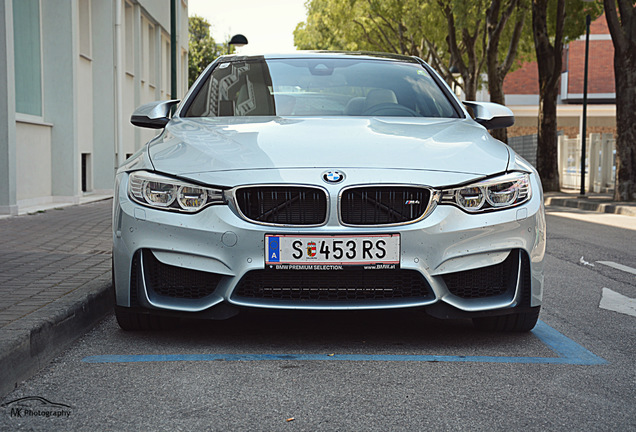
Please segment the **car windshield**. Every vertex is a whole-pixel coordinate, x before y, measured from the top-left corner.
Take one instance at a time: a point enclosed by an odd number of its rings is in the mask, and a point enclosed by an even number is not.
[[[459,117],[450,101],[425,68],[419,64],[400,61],[343,58],[339,59],[315,59],[297,58],[299,59],[241,60],[219,63],[193,97],[184,115],[186,117],[249,116],[370,116]]]

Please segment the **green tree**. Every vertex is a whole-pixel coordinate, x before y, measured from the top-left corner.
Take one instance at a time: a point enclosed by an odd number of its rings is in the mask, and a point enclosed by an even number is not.
[[[310,0],[305,4],[307,11],[307,21],[299,23],[294,32],[295,47],[305,50],[347,50],[354,51],[367,49],[356,36],[356,32],[352,25],[353,19],[356,13],[356,1],[342,0]]]
[[[616,159],[616,182],[614,194],[614,199],[620,201],[636,201],[636,0],[603,0],[604,8],[615,51],[614,65],[616,93],[617,126]]]
[[[217,57],[222,54],[222,46],[216,43],[210,34],[210,24],[203,18],[195,15],[189,18],[189,42],[188,65],[188,77],[189,87],[193,84],[196,79],[211,62]]]
[[[529,4],[527,0],[491,0],[486,12],[486,66],[488,78],[488,88],[490,95],[490,101],[501,104],[505,104],[505,96],[503,90],[503,84],[506,74],[511,70],[518,51],[524,26],[529,9]],[[491,132],[494,137],[507,143],[507,129],[498,129]]]
[[[421,57],[429,63],[449,82],[460,86],[466,94],[466,99],[473,100],[481,83],[481,75],[486,63],[487,48],[499,54],[493,47],[502,49],[506,63],[499,70],[500,82],[512,66],[519,44],[521,31],[506,25],[507,19],[517,9],[513,7],[524,0],[506,0],[505,5],[513,3],[512,12],[505,15],[510,8],[488,10],[492,3],[503,4],[502,0],[310,0],[306,4],[308,20],[299,24],[294,33],[296,46],[301,49],[364,50],[389,52]],[[487,11],[492,21],[504,18],[502,24],[492,27],[497,31],[487,32]],[[451,65],[456,67],[462,80],[456,79],[451,72]],[[499,65],[497,56],[494,65]],[[522,45],[527,51],[528,44]],[[489,43],[495,37],[495,43]]]
[[[446,31],[445,19],[439,6],[435,0],[427,1],[417,0],[310,0],[306,2],[307,18],[305,22],[299,23],[294,33],[296,47],[300,49],[321,50],[374,51],[413,55],[423,58],[439,71],[450,84],[454,79],[449,70],[450,54],[445,46]]]
[[[481,85],[481,74],[484,66],[485,34],[484,15],[480,12],[486,8],[486,0],[469,2],[438,0],[438,5],[443,15],[442,23],[446,23],[441,35],[435,39],[445,38],[450,56],[449,66],[453,67],[462,78],[459,82],[444,63],[445,59],[441,54],[432,58],[432,65],[443,74],[448,82],[460,86],[464,91],[467,100],[475,100],[477,91]],[[434,49],[435,53],[441,50]]]

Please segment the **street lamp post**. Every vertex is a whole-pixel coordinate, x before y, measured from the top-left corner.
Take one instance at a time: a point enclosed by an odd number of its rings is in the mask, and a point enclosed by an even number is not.
[[[170,0],[170,15],[171,46],[170,44],[171,52],[171,99],[177,99],[177,26],[176,7],[175,0]],[[172,114],[174,112],[175,106],[171,110]]]
[[[232,37],[228,43],[228,54],[230,54],[230,46],[233,45],[237,47],[241,47],[246,45],[248,44],[248,40],[247,39],[244,35],[240,34],[237,34],[233,36]]]
[[[580,197],[585,197],[585,178],[586,156],[586,141],[587,135],[586,131],[587,115],[587,95],[589,48],[589,38],[591,18],[589,12],[586,16],[586,33],[585,54],[584,71],[583,94],[583,103],[581,141],[582,146],[581,157],[581,174]],[[587,2],[591,0],[583,0]]]

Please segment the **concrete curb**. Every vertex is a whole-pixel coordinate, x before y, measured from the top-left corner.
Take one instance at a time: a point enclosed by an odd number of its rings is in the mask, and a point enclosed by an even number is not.
[[[619,203],[598,202],[594,200],[579,199],[567,197],[552,197],[548,196],[543,199],[546,206],[559,206],[603,213],[624,215],[629,216],[636,216],[636,206],[632,205],[622,205]]]
[[[4,328],[0,339],[0,397],[3,397],[14,389],[22,381],[28,379],[48,364],[50,360],[60,353],[112,311],[114,302],[111,287],[110,271],[95,279],[81,286],[72,292]]]

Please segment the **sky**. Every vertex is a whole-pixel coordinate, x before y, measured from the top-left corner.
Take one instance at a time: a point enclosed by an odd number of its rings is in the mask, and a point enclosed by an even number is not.
[[[235,34],[243,34],[248,40],[248,45],[237,49],[238,54],[281,53],[294,51],[293,32],[298,23],[306,19],[305,0],[206,0],[188,0],[188,16],[198,15],[206,19],[211,25],[211,33],[216,42],[220,43],[228,39]]]

